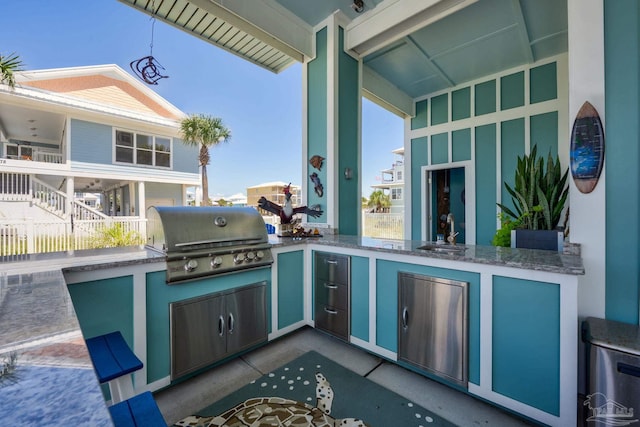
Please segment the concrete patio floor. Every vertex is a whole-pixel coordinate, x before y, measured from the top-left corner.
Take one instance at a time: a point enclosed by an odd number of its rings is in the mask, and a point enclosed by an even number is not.
[[[309,351],[313,350],[351,370],[403,396],[459,426],[527,426],[534,425],[502,410],[382,359],[311,328],[304,328],[272,342],[267,345],[181,383],[155,394],[155,398],[165,419],[170,425],[231,393],[252,381]],[[381,427],[402,427],[400,426],[377,426]]]

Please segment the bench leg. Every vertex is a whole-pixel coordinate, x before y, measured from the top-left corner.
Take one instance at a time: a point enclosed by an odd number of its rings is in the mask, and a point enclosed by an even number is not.
[[[108,382],[110,391],[112,404],[115,404],[127,400],[135,395],[131,375],[125,375],[112,380]]]

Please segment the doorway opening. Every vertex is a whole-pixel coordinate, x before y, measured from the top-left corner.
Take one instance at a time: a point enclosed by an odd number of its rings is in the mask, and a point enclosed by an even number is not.
[[[451,232],[451,225],[448,221],[448,216],[452,215],[457,244],[475,243],[475,222],[471,208],[474,202],[474,195],[473,184],[470,178],[471,173],[465,165],[454,167],[428,167],[423,170],[423,175],[425,184],[423,194],[425,211],[423,216],[424,220],[423,239],[429,241],[436,241],[440,234],[446,242]]]

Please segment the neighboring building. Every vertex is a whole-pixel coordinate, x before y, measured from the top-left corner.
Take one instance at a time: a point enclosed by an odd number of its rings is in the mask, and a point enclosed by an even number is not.
[[[147,207],[153,205],[184,205],[188,203],[187,188],[200,186],[197,158],[197,148],[183,144],[179,138],[179,120],[186,115],[141,82],[115,65],[90,66],[21,72],[16,74],[16,87],[12,89],[5,85],[0,86],[0,212],[11,210],[7,202],[55,200],[59,217],[67,218],[75,205],[74,193],[100,194],[102,213],[106,215],[143,217]]]
[[[392,153],[397,156],[390,168],[381,171],[381,183],[370,186],[375,190],[382,190],[385,195],[389,196],[391,203],[389,210],[389,213],[404,213],[404,207],[403,194],[404,192],[404,147],[393,150]]]
[[[283,206],[285,201],[284,188],[290,184],[280,181],[275,182],[268,182],[249,187],[247,187],[247,205],[257,207],[258,205],[258,200],[263,196],[268,200]],[[301,187],[296,185],[291,185],[290,188],[292,205],[297,206],[301,200],[300,197]]]
[[[237,193],[230,196],[219,196],[221,195],[210,197],[210,198],[214,204],[218,205],[220,200],[223,200],[227,206],[236,206],[238,207],[247,206],[247,196],[242,193]]]

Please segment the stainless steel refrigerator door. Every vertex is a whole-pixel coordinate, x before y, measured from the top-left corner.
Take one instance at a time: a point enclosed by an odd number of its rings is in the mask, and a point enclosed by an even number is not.
[[[266,284],[257,286],[244,288],[227,295],[226,300],[227,317],[226,321],[227,327],[227,349],[228,353],[232,354],[243,350],[267,340]]]
[[[467,337],[467,283],[406,273],[399,273],[399,323],[398,327],[399,347],[399,359],[417,366],[445,379],[466,387],[467,383],[467,354],[468,350]]]

